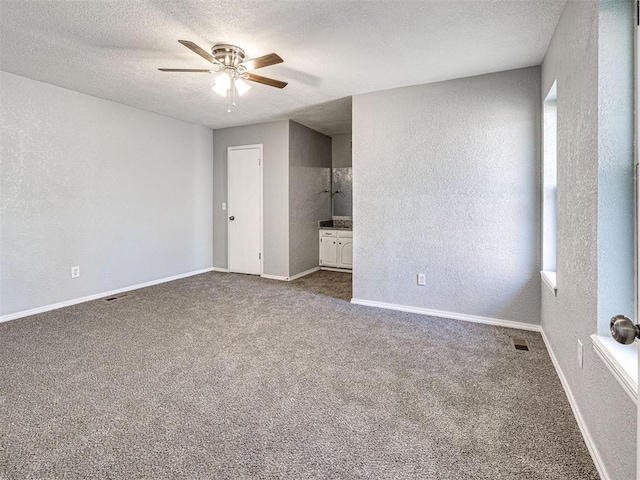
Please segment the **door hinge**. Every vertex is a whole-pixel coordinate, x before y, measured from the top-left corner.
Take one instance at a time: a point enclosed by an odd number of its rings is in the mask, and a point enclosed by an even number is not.
[[[259,259],[261,259],[261,253],[258,254]]]
[[[640,26],[640,1],[636,1],[636,25],[639,26]]]
[[[261,159],[259,158],[258,164],[261,165]]]

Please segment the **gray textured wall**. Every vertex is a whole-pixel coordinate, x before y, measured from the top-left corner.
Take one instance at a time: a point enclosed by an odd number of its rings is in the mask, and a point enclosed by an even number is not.
[[[348,167],[352,166],[352,153],[351,149],[352,133],[346,134],[334,135],[332,138],[332,164],[333,168]]]
[[[598,265],[597,238],[598,199],[598,24],[599,9],[597,1],[569,0],[563,13],[542,66],[542,91],[546,92],[557,77],[558,85],[558,182],[557,299],[546,287],[542,286],[542,326],[578,405],[581,414],[601,456],[611,479],[635,479],[635,454],[636,450],[635,425],[630,425],[636,418],[636,408],[609,371],[591,348],[590,335],[597,332]],[[584,367],[580,370],[576,358],[578,339],[584,344]]]
[[[213,191],[213,263],[214,267],[227,268],[227,212],[221,210],[221,204],[227,201],[227,147],[257,144],[263,144],[263,244],[264,274],[289,277],[289,120],[268,123],[214,130],[213,135],[214,150],[213,155],[214,168],[213,175],[214,184]]]
[[[0,315],[7,314],[100,293],[212,266],[212,130],[31,80],[0,72],[0,239]],[[81,277],[70,279],[70,267],[80,265]]]
[[[331,138],[291,120],[289,130],[289,153],[290,157],[289,182],[289,229],[290,277],[318,266],[319,246],[317,221],[331,219],[331,200],[329,194],[323,191],[331,188]]]
[[[353,97],[354,257],[354,298],[537,324],[540,320],[539,170],[540,71],[538,67],[361,95]],[[427,286],[416,286],[417,272],[426,273]]]

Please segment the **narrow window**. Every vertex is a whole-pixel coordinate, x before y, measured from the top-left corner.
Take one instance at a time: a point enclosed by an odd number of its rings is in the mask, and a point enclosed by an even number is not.
[[[550,89],[544,101],[543,108],[543,190],[542,195],[543,201],[542,210],[543,214],[542,237],[542,265],[543,269],[542,276],[549,287],[556,293],[556,255],[557,233],[557,80]]]

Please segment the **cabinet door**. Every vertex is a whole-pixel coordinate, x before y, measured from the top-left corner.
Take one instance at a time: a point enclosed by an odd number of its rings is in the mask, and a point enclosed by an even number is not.
[[[337,239],[334,237],[323,237],[320,244],[321,256],[321,266],[337,267]]]
[[[338,267],[352,269],[353,265],[353,240],[350,238],[338,238]]]

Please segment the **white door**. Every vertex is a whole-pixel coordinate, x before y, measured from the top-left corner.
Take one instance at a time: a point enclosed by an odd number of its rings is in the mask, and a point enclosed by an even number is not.
[[[338,238],[338,267],[352,269],[353,263],[353,242],[352,238]]]
[[[322,237],[321,240],[321,264],[324,266],[337,267],[337,250],[336,237]]]
[[[228,182],[228,264],[230,272],[260,275],[262,262],[261,255],[262,231],[262,193],[261,170],[262,145],[252,145],[243,147],[229,147],[227,156]]]

